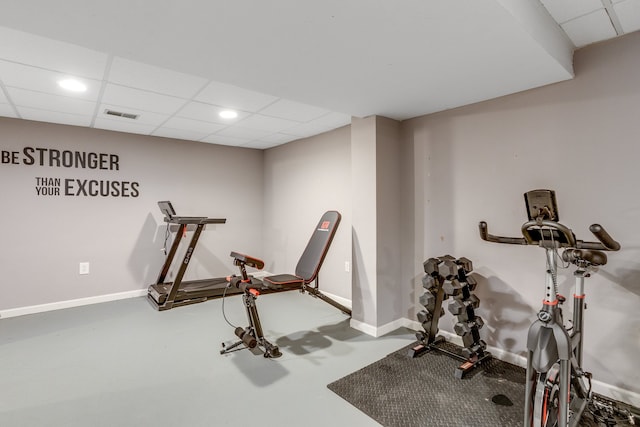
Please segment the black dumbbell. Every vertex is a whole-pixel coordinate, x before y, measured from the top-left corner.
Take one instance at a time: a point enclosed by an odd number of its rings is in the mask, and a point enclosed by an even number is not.
[[[457,260],[457,264],[461,266],[464,269],[465,273],[469,273],[473,270],[472,261],[465,257],[462,257]]]
[[[471,334],[472,329],[467,322],[459,322],[454,325],[454,330],[456,334],[462,337],[466,335]]]
[[[466,282],[469,288],[469,290],[473,292],[475,289],[477,285],[477,282],[474,276],[470,275],[466,277]]]
[[[453,259],[445,259],[438,267],[439,274],[445,278],[445,279],[449,279],[454,278],[458,276],[458,267]]]
[[[466,310],[466,306],[463,301],[459,298],[455,298],[448,304],[448,309],[453,315],[458,316],[465,312]]]
[[[454,278],[450,280],[446,280],[443,284],[443,288],[445,294],[455,296],[459,295],[462,291],[463,286],[458,279]]]
[[[468,359],[481,352],[485,349],[486,349],[486,343],[481,340],[477,343],[473,343],[465,348],[462,349],[462,354]]]
[[[438,269],[438,265],[440,264],[440,260],[436,258],[428,258],[423,264],[424,270],[426,274],[436,277],[439,274]]]
[[[475,294],[471,294],[467,300],[475,310],[476,309],[478,308],[480,304],[480,300]]]
[[[436,301],[436,296],[432,293],[430,291],[426,291],[420,296],[419,300],[420,304],[432,312],[434,310]]]
[[[422,279],[422,287],[429,290],[435,287],[437,287],[437,283],[435,278],[432,276],[428,274],[426,274]]]
[[[484,322],[482,318],[480,316],[476,316],[474,319],[474,321],[478,329],[480,329],[484,326]]]
[[[423,324],[431,321],[433,317],[431,313],[425,310],[421,310],[421,311],[417,313],[417,320]]]
[[[478,354],[482,347],[478,345],[471,345],[470,347],[466,347],[461,350],[462,354],[465,358],[470,359]]]

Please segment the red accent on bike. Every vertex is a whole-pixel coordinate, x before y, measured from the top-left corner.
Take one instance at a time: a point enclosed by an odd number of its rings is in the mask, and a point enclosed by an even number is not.
[[[543,401],[543,416],[542,425],[545,426],[546,426],[547,418],[547,406],[549,390],[547,389],[545,389],[545,395]]]

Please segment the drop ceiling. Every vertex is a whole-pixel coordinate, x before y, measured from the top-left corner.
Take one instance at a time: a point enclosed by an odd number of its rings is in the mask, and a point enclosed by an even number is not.
[[[221,1],[217,0],[150,1],[112,0],[107,2],[31,0],[3,0],[0,22],[0,116],[227,145],[264,149],[347,125],[353,116],[380,115],[401,120],[469,104],[573,78],[573,50],[640,29],[640,0],[363,0],[307,2],[296,0]],[[82,80],[89,89],[80,95],[66,92],[57,86],[58,79],[71,76]],[[234,109],[240,114],[231,121],[217,116],[222,109]],[[135,115],[135,119],[114,116],[106,111]]]

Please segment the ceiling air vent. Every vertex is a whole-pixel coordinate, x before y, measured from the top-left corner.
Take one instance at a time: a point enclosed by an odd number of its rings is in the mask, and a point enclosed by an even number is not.
[[[120,112],[108,109],[107,108],[104,112],[105,114],[120,117],[134,120],[138,118],[140,116],[136,114],[135,114]]]

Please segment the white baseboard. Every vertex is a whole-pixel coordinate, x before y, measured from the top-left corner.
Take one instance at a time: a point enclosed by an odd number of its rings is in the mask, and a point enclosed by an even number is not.
[[[401,327],[406,327],[408,319],[404,318],[398,319],[394,321],[388,323],[379,327],[373,326],[360,321],[355,320],[352,318],[350,322],[351,327],[373,337],[380,337],[397,329]]]
[[[592,388],[593,392],[613,399],[622,402],[629,404],[637,408],[640,407],[640,393],[638,393],[623,389],[616,386],[604,383],[597,380],[592,380]]]
[[[125,299],[138,297],[147,295],[147,288],[137,290],[90,297],[31,306],[21,307],[12,309],[0,310],[0,318],[7,318],[52,311],[62,309],[94,304]],[[328,297],[351,309],[351,300],[328,293],[323,292]]]
[[[10,309],[4,310],[0,310],[0,318],[8,318],[51,311],[56,310],[94,304],[131,298],[145,296],[148,292],[146,288],[138,290],[117,293],[77,299],[45,304]]]
[[[350,321],[350,327],[366,334],[373,337],[377,337],[377,331],[376,327],[373,326],[363,322],[355,320],[356,319],[351,318]]]

